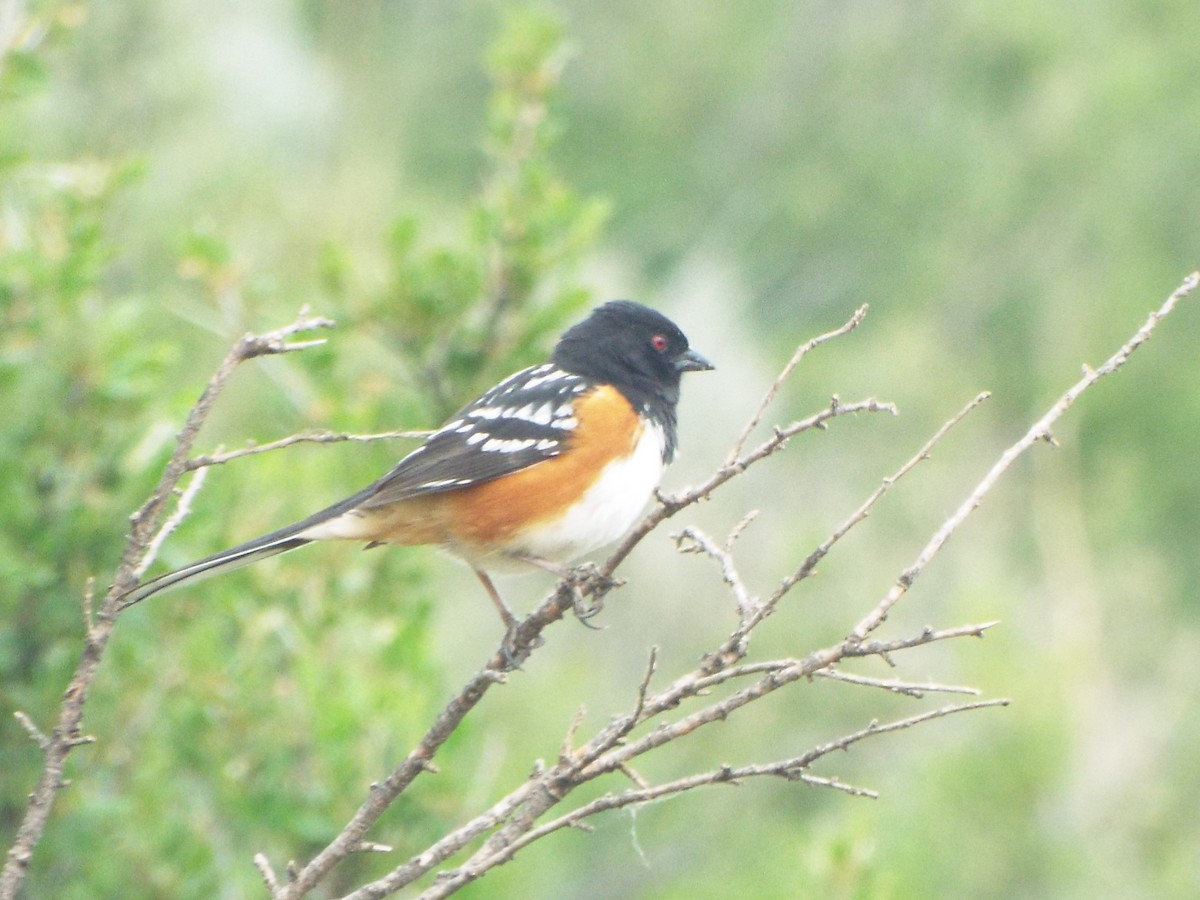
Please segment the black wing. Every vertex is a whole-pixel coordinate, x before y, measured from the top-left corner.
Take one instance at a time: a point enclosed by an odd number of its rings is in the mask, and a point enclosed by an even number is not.
[[[573,402],[593,385],[587,380],[548,363],[520,371],[497,385],[462,410],[372,486],[357,495],[356,508],[368,509],[423,495],[457,489],[499,478],[563,453],[577,424]]]

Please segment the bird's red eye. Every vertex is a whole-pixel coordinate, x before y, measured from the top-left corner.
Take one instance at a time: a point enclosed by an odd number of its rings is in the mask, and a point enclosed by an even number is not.
[[[668,348],[669,342],[666,336],[661,334],[655,334],[651,339],[651,343],[655,350],[662,352]]]

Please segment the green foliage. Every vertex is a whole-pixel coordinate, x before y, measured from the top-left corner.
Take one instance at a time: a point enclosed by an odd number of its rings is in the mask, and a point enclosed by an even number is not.
[[[487,164],[477,200],[467,213],[468,229],[461,248],[422,248],[417,221],[409,214],[398,219],[391,231],[389,284],[362,314],[392,324],[390,337],[433,400],[438,417],[448,416],[461,402],[508,372],[514,360],[528,363],[538,358],[566,321],[581,309],[589,296],[568,277],[595,239],[607,213],[604,201],[580,197],[556,174],[547,153],[553,142],[552,106],[560,79],[564,56],[561,28],[555,19],[525,10],[510,14],[488,55],[492,88],[487,142]]]

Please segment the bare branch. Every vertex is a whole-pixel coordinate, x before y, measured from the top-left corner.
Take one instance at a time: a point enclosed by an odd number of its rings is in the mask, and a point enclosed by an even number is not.
[[[158,526],[164,505],[187,468],[187,461],[200,428],[235,370],[241,363],[259,356],[291,352],[311,346],[313,342],[289,343],[285,340],[293,334],[318,328],[330,328],[335,326],[331,320],[319,317],[310,318],[303,309],[297,320],[287,326],[261,335],[247,334],[234,345],[220,365],[188,415],[177,439],[176,446],[154,493],[131,518],[132,527],[114,588],[119,595],[133,586],[135,561],[144,550]]]
[[[978,689],[970,687],[946,685],[934,683],[913,683],[892,679],[880,679],[847,673],[833,667],[814,672],[814,677],[819,677],[851,684],[878,688],[886,691],[920,699],[928,693],[950,693],[977,696],[981,693]]]
[[[857,624],[849,636],[856,641],[862,641],[885,621],[890,610],[907,591],[926,566],[983,500],[1015,460],[1038,441],[1052,439],[1052,426],[1073,404],[1080,395],[1104,376],[1114,373],[1124,364],[1131,354],[1149,339],[1159,322],[1172,312],[1178,302],[1194,290],[1200,280],[1200,273],[1192,272],[1124,345],[1097,369],[1084,368],[1083,377],[1060,397],[1040,419],[1035,422],[1019,440],[1004,452],[970,494],[924,546],[914,561],[872,611]]]
[[[775,672],[797,665],[797,659],[780,659],[748,664],[727,666],[719,671],[696,679],[693,686],[695,694],[701,693],[713,687],[735,679],[766,673]]]
[[[729,548],[736,538],[737,528],[727,541],[725,547],[718,547],[710,538],[697,528],[690,525],[674,536],[677,549],[682,553],[701,553],[708,556],[718,563],[723,580],[733,593],[741,622],[746,624],[758,607],[757,599],[751,597],[738,572]],[[746,520],[743,519],[739,526],[744,529]]]
[[[279,881],[265,854],[261,853],[254,854],[253,861],[260,874],[269,894],[273,898],[278,896],[280,889]]]
[[[461,868],[444,874],[435,887],[419,896],[425,898],[444,897],[478,877],[484,871],[509,860],[521,849],[554,832],[567,827],[578,827],[584,820],[604,812],[641,805],[704,787],[718,785],[737,785],[743,781],[761,777],[775,777],[816,786],[833,788],[853,795],[876,798],[877,792],[848,785],[836,779],[819,777],[800,771],[789,761],[739,767],[726,766],[659,785],[608,794],[530,831],[485,862],[485,870]]]
[[[944,706],[881,725],[873,722],[863,729],[817,747],[790,762],[798,769],[806,768],[818,759],[835,751],[843,751],[865,739],[887,733],[908,729],[925,722],[955,714],[978,709],[1008,706],[1012,702],[1006,698],[976,701]]]
[[[749,637],[755,628],[776,609],[781,600],[802,580],[812,575],[818,564],[849,531],[866,519],[872,509],[886,493],[921,462],[929,459],[933,449],[950,431],[990,395],[985,392],[978,395],[939,428],[929,440],[892,475],[883,479],[878,488],[811,553],[794,572],[782,580],[775,590],[765,601],[755,604],[751,614],[744,616],[739,626],[722,645],[706,657],[706,667],[709,673],[716,672],[743,657],[747,651]]]
[[[285,340],[293,335],[318,329],[334,328],[336,323],[330,319],[322,317],[309,317],[308,307],[303,307],[295,321],[287,326],[260,335],[246,334],[235,348],[234,352],[243,361],[265,355],[276,355],[299,351],[326,344],[326,339],[318,339],[296,342],[290,342]]]
[[[651,679],[656,671],[658,650],[658,646],[652,646],[645,673],[639,685],[636,703],[630,720],[634,722],[638,721],[641,714],[644,709]]]
[[[37,726],[27,714],[22,711],[18,710],[13,713],[14,717],[34,742],[42,751],[46,751],[50,747],[51,741]]]
[[[584,820],[603,812],[644,804],[706,786],[727,784],[734,785],[751,778],[776,777],[816,786],[833,788],[847,793],[874,798],[878,795],[873,791],[848,785],[836,779],[817,777],[806,771],[815,761],[836,751],[843,751],[866,739],[883,734],[906,729],[931,720],[973,710],[1009,705],[1007,699],[949,705],[882,725],[872,723],[860,730],[823,744],[795,758],[770,763],[737,767],[725,766],[655,786],[606,795],[556,819],[534,828],[485,857],[477,854],[465,865],[441,875],[435,885],[419,896],[431,900],[448,896],[494,867],[508,861],[520,850],[537,840],[566,827],[576,827]],[[352,898],[379,897],[383,893],[367,893],[368,889],[382,884],[378,882],[348,896]]]
[[[224,464],[242,457],[274,451],[301,443],[312,443],[323,444],[345,442],[370,442],[395,439],[424,439],[433,432],[422,430],[404,430],[368,434],[340,433],[322,431],[298,433],[264,444],[251,444],[241,449],[198,456],[187,461],[186,468],[190,470]]]
[[[130,529],[117,571],[94,622],[89,596],[92,588],[85,589],[84,614],[86,633],[81,654],[60,706],[56,725],[46,740],[42,770],[0,874],[0,900],[15,900],[36,847],[43,833],[56,796],[65,783],[62,777],[69,751],[94,739],[80,732],[84,706],[117,617],[117,599],[136,583],[140,566],[145,561],[158,532],[171,525],[163,521],[168,500],[176,490],[200,428],[237,367],[246,360],[264,355],[291,352],[312,346],[314,342],[290,342],[286,339],[300,332],[333,326],[332,320],[309,317],[303,312],[288,326],[260,335],[248,334],[235,343],[188,414],[173,451],[151,496],[130,518]]]
[[[996,620],[990,622],[938,630],[927,627],[917,636],[883,641],[858,642],[851,636],[844,648],[843,657],[861,657],[878,655],[890,662],[889,654],[939,641],[963,637],[973,637],[982,638],[987,630],[999,624]]]
[[[95,579],[92,575],[86,579],[84,590],[82,596],[82,609],[85,632],[85,639],[91,641],[95,625],[94,618],[94,599]]]
[[[179,493],[179,498],[173,511],[148,543],[134,572],[135,578],[139,580],[155,559],[167,537],[174,532],[191,511],[191,504],[203,485],[207,476],[207,469],[195,472],[185,489]]]
[[[858,308],[852,317],[839,328],[813,338],[801,344],[773,382],[730,449],[725,461],[725,466],[732,466],[737,462],[751,433],[761,422],[766,410],[773,401],[784,383],[807,354],[817,346],[853,331],[864,320],[870,306],[865,304]]]
[[[856,645],[848,640],[810,654],[783,667],[770,666],[758,681],[671,723],[660,725],[638,740],[617,745],[609,734],[610,726],[576,754],[583,772],[590,777],[609,771],[660,746],[687,735],[706,725],[725,721],[739,709],[793,682],[809,677],[848,656],[882,655],[956,637],[981,635],[990,625],[980,625],[940,631],[926,629],[916,636],[887,643],[876,641],[874,646]],[[671,686],[646,700],[643,721],[678,706],[683,699],[696,696],[709,677],[701,664],[700,668],[678,679]]]
[[[850,530],[868,517],[872,508],[880,501],[885,494],[920,463],[929,459],[934,448],[948,433],[956,425],[990,396],[986,391],[977,395],[937,430],[929,440],[892,475],[884,479],[876,490],[844,521],[833,532],[828,539],[815,549],[796,571],[782,581],[770,598],[763,604],[759,614],[760,619],[770,614],[781,599],[799,582],[813,573],[817,565]],[[756,623],[749,623],[752,628]]]
[[[559,755],[560,759],[565,759],[570,757],[573,747],[574,737],[582,725],[586,715],[586,707],[580,706],[569,727],[560,750]]]
[[[861,412],[884,412],[895,415],[897,411],[894,405],[871,398],[845,405],[834,396],[828,407],[811,416],[783,428],[776,428],[772,436],[758,447],[730,464],[723,464],[703,484],[671,496],[658,495],[659,505],[653,509],[630,531],[601,567],[601,574],[609,577],[639,543],[660,524],[683,509],[709,497],[713,492],[754,464],[784,448],[791,437],[808,430],[823,430],[831,419]]]

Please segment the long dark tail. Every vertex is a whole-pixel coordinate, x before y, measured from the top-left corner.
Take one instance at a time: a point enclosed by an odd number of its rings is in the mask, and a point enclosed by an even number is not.
[[[118,609],[122,610],[155,594],[178,586],[187,582],[194,581],[234,569],[309,544],[311,540],[292,536],[273,537],[268,535],[195,562],[141,584],[120,598]]]
[[[298,548],[312,542],[314,538],[301,536],[305,531],[339,516],[353,509],[374,492],[375,484],[305,519],[142,583],[121,597],[117,610],[122,610],[158,593],[186,583],[235,569],[248,564]]]

